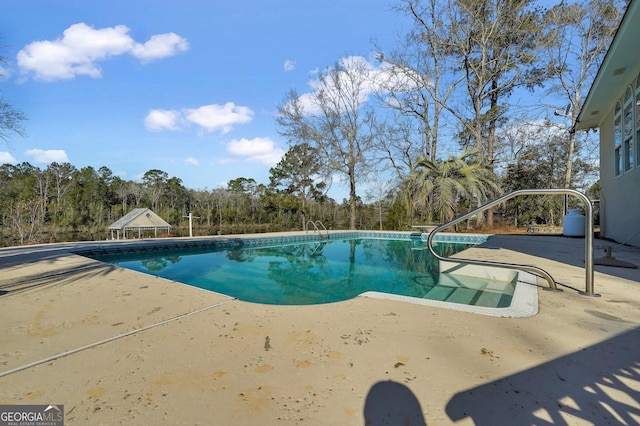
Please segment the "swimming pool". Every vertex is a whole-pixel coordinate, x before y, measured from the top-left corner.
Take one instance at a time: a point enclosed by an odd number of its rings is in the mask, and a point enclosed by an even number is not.
[[[336,302],[364,295],[378,297],[385,295],[489,308],[502,308],[510,306],[517,283],[517,279],[496,280],[474,277],[459,277],[439,272],[439,263],[426,248],[426,242],[421,238],[390,239],[352,236],[339,238],[333,237],[329,240],[275,241],[264,240],[258,243],[236,240],[220,246],[138,251],[131,249],[115,253],[111,250],[83,254],[95,259],[125,268],[154,275],[234,297],[244,301],[267,304],[300,305]],[[435,247],[438,252],[450,255],[468,248],[471,244],[458,242],[451,243],[439,242]]]

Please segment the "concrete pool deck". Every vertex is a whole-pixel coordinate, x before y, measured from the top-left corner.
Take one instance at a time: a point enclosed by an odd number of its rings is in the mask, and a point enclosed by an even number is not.
[[[69,252],[77,244],[0,248],[0,404],[64,404],[66,424],[199,424],[206,425],[311,424],[315,425],[424,424],[428,425],[633,424],[640,422],[640,270],[595,265],[595,290],[601,297],[581,296],[574,289],[584,290],[584,240],[559,236],[494,236],[484,244],[464,252],[464,256],[535,265],[547,270],[566,290],[557,294],[539,289],[539,314],[525,318],[500,318],[394,301],[361,297],[343,302],[311,306],[274,306],[247,303],[196,288],[107,265]],[[613,256],[640,266],[640,250],[596,239],[594,259],[602,258],[604,245],[614,246]]]

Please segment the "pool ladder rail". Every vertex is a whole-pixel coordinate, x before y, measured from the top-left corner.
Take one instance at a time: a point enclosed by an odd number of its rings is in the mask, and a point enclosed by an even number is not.
[[[321,240],[315,244],[309,255],[309,256],[314,257],[319,256],[323,253],[324,249],[328,243],[328,240]]]
[[[319,220],[314,221],[310,220],[307,223],[307,233],[309,230],[309,224],[313,225],[314,231],[314,232],[319,234],[320,238],[323,239],[321,238],[329,239],[329,232],[322,222]],[[321,231],[321,228],[323,232],[324,230],[324,235]]]
[[[427,247],[433,256],[442,261],[487,266],[508,269],[521,270],[535,274],[545,279],[549,285],[548,290],[557,291],[562,291],[548,272],[536,266],[515,264],[474,259],[444,257],[435,252],[433,245],[433,239],[437,233],[475,216],[481,212],[517,196],[526,195],[571,195],[580,199],[584,203],[586,217],[585,224],[585,290],[579,293],[583,295],[597,297],[601,295],[594,292],[593,245],[594,232],[593,223],[593,207],[589,198],[581,192],[572,189],[557,188],[553,189],[525,189],[513,191],[481,206],[476,209],[456,218],[445,224],[438,226],[428,234]]]

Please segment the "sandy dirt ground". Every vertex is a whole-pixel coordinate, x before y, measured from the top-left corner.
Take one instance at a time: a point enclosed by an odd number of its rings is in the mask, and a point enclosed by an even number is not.
[[[264,425],[268,424],[353,425],[573,425],[640,424],[640,284],[634,275],[619,277],[614,269],[596,273],[598,297],[583,296],[569,289],[557,294],[539,289],[539,314],[526,318],[499,318],[387,300],[360,297],[344,302],[311,306],[272,306],[248,303],[177,283],[118,268],[65,252],[12,253],[0,258],[0,404],[63,404],[67,425]],[[472,256],[541,264],[559,281],[580,288],[584,286],[584,269],[546,256],[537,256],[510,248],[499,248],[500,240],[493,240],[490,247],[472,249]],[[571,247],[564,254],[574,256],[576,249]]]

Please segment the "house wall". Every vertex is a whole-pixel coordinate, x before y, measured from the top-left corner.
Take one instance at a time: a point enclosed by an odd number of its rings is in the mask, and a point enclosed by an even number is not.
[[[600,183],[601,187],[600,200],[600,236],[634,246],[640,246],[640,159],[636,157],[636,166],[619,176],[615,176],[614,135],[614,109],[616,98],[610,112],[600,125]],[[636,152],[640,152],[635,146]]]

